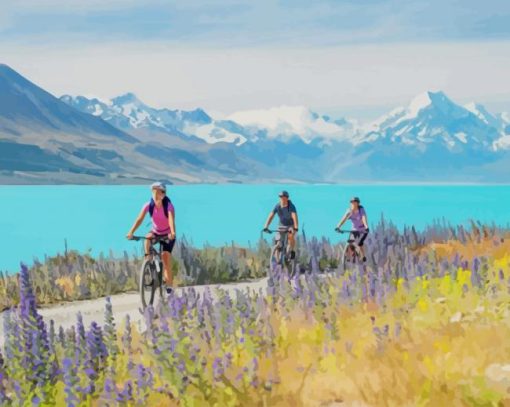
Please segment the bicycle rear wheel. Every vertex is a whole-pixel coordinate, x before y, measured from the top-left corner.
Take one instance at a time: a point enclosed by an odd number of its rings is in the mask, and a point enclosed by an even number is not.
[[[157,282],[154,278],[157,274],[155,261],[151,259],[145,259],[141,267],[139,287],[140,294],[143,310],[149,305],[153,305],[154,301],[155,294],[157,289]]]
[[[285,265],[290,279],[294,278],[296,275],[298,270],[297,263],[298,255],[297,251],[296,251],[293,259],[290,258],[290,252],[289,254],[289,258],[285,260]]]

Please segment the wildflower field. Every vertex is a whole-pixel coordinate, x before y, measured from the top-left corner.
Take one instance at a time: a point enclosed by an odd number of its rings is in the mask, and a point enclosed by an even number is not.
[[[233,297],[220,290],[199,295],[193,287],[183,288],[155,309],[148,308],[145,315],[146,328],[141,331],[127,317],[121,321],[114,321],[110,301],[105,301],[105,319],[85,327],[79,314],[74,327],[65,331],[49,321],[43,321],[36,308],[36,298],[50,298],[54,283],[41,281],[35,270],[58,270],[59,278],[65,277],[65,266],[22,268],[18,279],[6,281],[19,291],[19,297],[4,315],[4,340],[0,360],[0,405],[112,406],[117,405],[152,406],[510,406],[510,239],[508,229],[474,224],[467,228],[435,224],[420,233],[412,228],[400,230],[382,221],[367,238],[368,263],[364,266],[342,272],[335,268],[340,247],[326,240],[301,238],[298,246],[304,274],[290,282],[285,278],[269,278],[267,291],[237,291]],[[262,241],[256,249],[223,248],[177,256],[181,281],[192,274],[186,267],[202,270],[223,270],[225,281],[265,274],[268,246]],[[89,287],[100,278],[101,266],[91,266],[75,287]],[[135,260],[125,259],[125,263],[110,260],[128,280],[133,278],[124,268],[135,267]],[[71,264],[70,279],[76,280],[80,266]]]

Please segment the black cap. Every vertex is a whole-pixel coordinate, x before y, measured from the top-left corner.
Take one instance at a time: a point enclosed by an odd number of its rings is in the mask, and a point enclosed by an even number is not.
[[[359,197],[352,197],[350,201],[351,202],[355,202],[360,203],[360,201]]]
[[[289,193],[285,190],[284,190],[279,193],[279,197],[285,197],[289,198]]]

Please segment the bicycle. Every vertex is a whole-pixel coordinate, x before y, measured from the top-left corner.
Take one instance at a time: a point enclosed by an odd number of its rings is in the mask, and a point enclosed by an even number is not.
[[[292,228],[290,227],[280,227],[276,230],[264,229],[263,232],[271,234],[276,232],[271,252],[269,263],[271,275],[274,276],[278,275],[279,271],[283,272],[285,270],[290,278],[294,277],[296,270],[296,263],[297,255],[295,255],[293,259],[291,259],[290,248],[288,245],[288,234]]]
[[[156,236],[149,238],[138,236],[133,236],[131,240],[137,241],[144,240],[151,240],[149,255],[145,257],[140,270],[139,291],[140,293],[143,310],[149,305],[153,306],[156,292],[159,292],[160,299],[164,299],[163,286],[163,264],[161,258],[162,248],[160,244],[159,250],[156,250],[154,246],[158,243],[165,242],[166,244],[170,240],[164,236]]]
[[[346,230],[336,229],[335,231],[338,233],[349,233],[349,238],[343,250],[341,259],[342,269],[345,271],[349,265],[363,264],[363,262],[360,247],[358,243],[359,239],[363,232],[358,231],[354,230]]]

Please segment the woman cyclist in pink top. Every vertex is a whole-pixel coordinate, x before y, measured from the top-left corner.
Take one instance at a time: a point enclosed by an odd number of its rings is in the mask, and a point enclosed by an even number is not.
[[[341,227],[347,220],[351,220],[353,228],[353,230],[359,236],[353,236],[359,239],[357,243],[360,249],[363,261],[366,261],[365,251],[363,245],[369,231],[367,217],[366,212],[364,208],[360,203],[360,199],[357,197],[353,197],[350,201],[350,208],[346,212],[343,217],[340,221],[335,230],[340,231]]]
[[[151,185],[152,195],[152,199],[143,206],[134,224],[127,235],[127,239],[132,239],[135,232],[142,223],[147,213],[149,213],[152,219],[152,231],[146,235],[147,238],[164,236],[168,237],[169,242],[161,241],[162,249],[162,257],[166,290],[168,294],[172,294],[173,277],[171,267],[171,255],[175,242],[176,235],[175,222],[175,210],[173,205],[170,200],[166,195],[166,185],[160,182],[156,182]],[[145,254],[147,257],[150,250],[150,240],[145,240]]]

